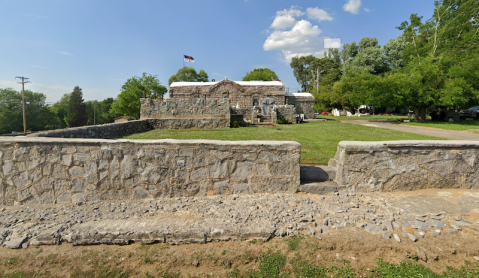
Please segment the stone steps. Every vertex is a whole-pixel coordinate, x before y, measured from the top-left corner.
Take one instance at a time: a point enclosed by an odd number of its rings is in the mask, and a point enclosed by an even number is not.
[[[335,180],[337,168],[336,167],[326,166],[301,166],[300,169],[300,176],[301,182],[322,182],[331,181]]]
[[[346,188],[344,186],[340,186],[334,181],[336,177],[337,168],[329,166],[301,166],[300,171],[301,184],[300,187],[300,192],[316,194],[324,194],[337,192]]]
[[[336,182],[332,181],[328,181],[326,182],[316,182],[302,183],[300,186],[299,192],[305,193],[318,194],[325,194],[337,192],[341,191],[346,189],[346,186],[338,186]]]

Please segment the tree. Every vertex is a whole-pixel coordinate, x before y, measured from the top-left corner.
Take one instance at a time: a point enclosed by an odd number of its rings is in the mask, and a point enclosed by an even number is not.
[[[310,67],[314,61],[319,59],[312,55],[307,55],[309,56],[293,57],[290,65],[293,70],[294,75],[298,83],[301,85],[302,91],[310,91],[313,87],[313,81],[314,83],[312,72]]]
[[[68,109],[66,117],[66,122],[69,127],[74,127],[83,126],[87,124],[88,118],[86,113],[86,109],[83,97],[82,89],[78,86],[76,86],[73,91],[70,95],[68,101]]]
[[[10,88],[0,89],[0,134],[9,133],[16,131],[20,132],[23,131],[22,97],[22,93]],[[56,123],[56,117],[54,113],[49,110],[45,103],[46,98],[44,94],[26,90],[25,93],[26,111],[27,125],[28,130],[34,131],[47,129],[51,129]]]
[[[377,38],[370,38],[366,37],[362,38],[358,45],[354,42],[349,45],[345,45],[342,52],[343,61],[342,70],[343,75],[348,71],[354,68],[361,70],[365,70],[371,73],[376,74],[380,74],[389,71],[389,68],[387,64],[387,58],[380,46],[378,42]]]
[[[55,128],[66,128],[67,126],[66,118],[68,109],[68,104],[70,96],[70,94],[64,94],[60,100],[52,105],[52,106],[48,108],[55,114],[58,120],[57,121],[54,127]]]
[[[200,70],[198,74],[195,69],[191,67],[186,67],[186,66],[180,69],[179,69],[177,73],[169,78],[168,83],[170,85],[174,82],[208,82],[208,75],[204,70]]]
[[[277,79],[278,79],[278,77],[275,72],[267,68],[256,68],[252,71],[251,71],[245,75],[242,79],[242,81],[261,81],[259,80],[266,81],[271,81]]]
[[[142,77],[135,76],[127,80],[121,89],[121,92],[111,106],[110,114],[113,114],[127,116],[131,116],[136,118],[140,118],[140,98],[143,98],[144,93],[147,98],[151,98],[156,94],[157,98],[163,96],[167,91],[166,87],[162,85],[156,75],[154,76],[143,72]]]
[[[476,0],[443,0],[435,2],[435,11],[432,18],[422,24],[422,18],[413,13],[408,21],[403,22],[397,29],[403,30],[403,35],[407,43],[402,55],[406,66],[399,74],[409,74],[410,87],[404,95],[413,103],[417,121],[426,121],[427,109],[438,107],[461,107],[479,103],[479,85],[477,81],[479,69],[479,36],[478,32],[479,4]]]
[[[116,117],[121,116],[110,112],[114,99],[112,98],[108,98],[101,101],[89,101],[85,102],[88,119],[88,125],[93,125],[95,122],[98,126],[100,124],[112,123]]]

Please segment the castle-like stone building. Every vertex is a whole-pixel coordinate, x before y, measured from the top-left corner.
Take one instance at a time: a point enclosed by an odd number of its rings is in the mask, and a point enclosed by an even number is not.
[[[233,106],[238,106],[242,109],[246,109],[260,106],[264,98],[273,98],[276,105],[294,105],[298,114],[304,113],[306,118],[314,118],[314,97],[309,93],[286,93],[284,84],[279,81],[233,81],[226,79],[218,82],[175,82],[171,84],[169,94],[170,98],[179,99],[199,98],[212,99],[219,101],[223,99],[229,99]]]

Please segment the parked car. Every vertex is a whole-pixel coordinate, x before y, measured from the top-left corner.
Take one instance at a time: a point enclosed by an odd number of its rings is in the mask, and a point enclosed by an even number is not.
[[[461,110],[459,113],[459,115],[460,119],[471,118],[478,119],[479,113],[479,106],[475,106],[477,107],[473,107],[466,110]]]

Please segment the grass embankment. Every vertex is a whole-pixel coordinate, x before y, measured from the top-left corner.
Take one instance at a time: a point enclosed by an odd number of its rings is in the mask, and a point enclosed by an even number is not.
[[[256,242],[242,243],[235,249],[229,249],[227,244],[218,243],[215,248],[208,248],[214,244],[201,245],[196,248],[184,249],[184,247],[170,246],[166,244],[140,245],[121,247],[116,246],[101,248],[73,247],[82,251],[77,251],[48,247],[31,248],[20,253],[16,257],[2,258],[0,262],[0,278],[28,278],[67,277],[78,278],[89,277],[93,278],[136,277],[152,278],[195,277],[228,277],[232,278],[247,277],[269,278],[282,277],[334,277],[343,278],[367,277],[371,278],[388,277],[462,277],[479,277],[479,263],[464,262],[455,268],[449,266],[444,270],[435,272],[425,266],[417,254],[412,253],[408,259],[396,264],[377,259],[372,267],[355,258],[351,262],[336,254],[335,259],[326,257],[328,252],[333,253],[338,252],[335,245],[325,244],[312,237],[293,237],[295,238],[280,239],[269,242]],[[394,248],[388,253],[395,253]],[[446,257],[442,260],[449,261]],[[43,248],[48,249],[44,253]]]
[[[403,140],[440,140],[444,138],[439,138],[397,131],[393,130],[342,123],[335,119],[324,122],[307,122],[302,124],[292,125],[279,125],[281,130],[277,130],[273,127],[269,126],[253,126],[241,128],[229,129],[203,130],[196,129],[184,130],[154,130],[125,137],[125,139],[194,139],[227,140],[233,141],[244,140],[265,140],[288,141],[296,141],[300,143],[302,148],[301,155],[301,164],[310,164],[327,165],[329,159],[334,157],[337,149],[337,144],[341,141],[380,141]]]
[[[410,126],[429,127],[449,130],[453,130],[464,131],[477,129],[479,132],[479,121],[475,120],[461,120],[463,121],[447,122],[419,122],[401,123],[403,124],[412,125]]]

